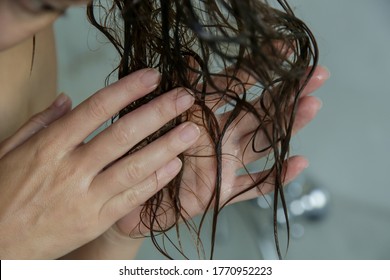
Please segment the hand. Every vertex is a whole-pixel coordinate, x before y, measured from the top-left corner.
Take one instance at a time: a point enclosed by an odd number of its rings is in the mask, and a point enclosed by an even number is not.
[[[159,80],[159,75],[153,70],[144,69],[136,72],[108,87],[101,90],[70,112],[70,100],[62,96],[46,111],[34,117],[14,135],[0,144],[0,253],[1,259],[14,258],[58,258],[103,234],[118,220],[133,210],[158,191],[174,177],[181,168],[181,161],[175,157],[195,143],[199,135],[199,129],[192,123],[184,123],[159,139],[130,156],[117,160],[138,142],[192,106],[194,99],[184,90],[175,89],[122,118],[85,144],[84,139],[123,107],[155,89]]]
[[[241,192],[253,183],[253,178],[265,176],[270,171],[266,170],[255,174],[249,174],[237,176],[237,170],[241,169],[246,165],[257,160],[262,157],[267,156],[267,152],[260,154],[252,152],[251,147],[246,147],[257,125],[253,125],[253,117],[243,112],[239,120],[226,135],[229,135],[222,149],[223,169],[220,205],[224,205],[232,196]],[[181,189],[180,201],[186,211],[185,216],[189,218],[202,213],[210,199],[215,178],[215,158],[210,157],[214,152],[207,134],[202,127],[200,119],[201,135],[198,141],[185,153],[196,157],[188,157],[185,166]],[[321,106],[321,102],[315,97],[307,96],[320,87],[330,75],[325,68],[318,67],[300,98],[299,105],[294,125],[293,134],[297,133],[315,117]],[[118,230],[125,235],[136,234],[138,230],[147,235],[148,229],[144,226],[139,228],[140,207],[117,222]],[[303,156],[293,156],[287,161],[288,167],[284,183],[286,184],[299,175],[308,165],[308,161]],[[237,197],[229,203],[250,199],[259,196],[258,190],[254,189]],[[173,223],[174,217],[169,217],[169,208],[161,210],[164,214],[162,219],[167,227]],[[273,184],[270,182],[261,186],[262,195],[273,190]],[[259,134],[260,143],[256,143],[261,147],[267,146],[266,139]],[[225,122],[228,112],[217,116],[220,123]],[[244,81],[251,78],[244,72],[239,72],[240,78]],[[223,105],[210,101],[209,108],[216,108]],[[217,83],[226,83],[226,78],[221,78]]]

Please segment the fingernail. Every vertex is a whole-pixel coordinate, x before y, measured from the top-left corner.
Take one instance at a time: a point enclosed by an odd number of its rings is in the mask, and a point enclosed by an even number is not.
[[[181,89],[178,93],[178,94],[176,102],[176,106],[180,109],[185,109],[190,108],[193,104],[195,99],[194,98],[189,92],[189,90],[183,89]]]
[[[322,67],[319,69],[323,70],[321,71],[316,75],[317,77],[317,79],[324,80],[326,80],[330,78],[331,74],[328,68],[324,66],[320,66]]]
[[[56,99],[53,103],[54,106],[58,108],[62,107],[68,100],[69,98],[63,93],[61,93]]]
[[[323,101],[317,97],[316,100],[317,98],[318,106],[318,110],[320,110],[323,106]]]
[[[161,74],[155,69],[148,69],[139,77],[140,81],[146,88],[150,88],[155,87],[159,84],[161,78]]]
[[[183,142],[187,143],[191,142],[199,136],[200,132],[199,127],[192,123],[188,123],[180,132],[180,138]]]
[[[164,167],[166,172],[170,175],[175,174],[177,173],[180,168],[181,168],[182,164],[181,160],[179,158],[175,158],[175,159],[171,161]]]

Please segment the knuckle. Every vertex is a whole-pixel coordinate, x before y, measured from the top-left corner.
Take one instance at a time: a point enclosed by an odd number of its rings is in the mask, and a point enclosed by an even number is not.
[[[45,137],[41,138],[36,143],[35,147],[34,156],[35,161],[42,165],[48,162],[52,162],[56,159],[58,155],[56,146],[57,147],[58,145],[55,138]]]
[[[70,157],[65,159],[61,159],[61,161],[58,169],[59,171],[56,177],[57,182],[72,182],[76,181],[78,186],[79,190],[84,190],[88,189],[89,186],[92,179],[88,173],[83,170],[85,169],[83,165],[75,161],[75,157],[72,158]]]
[[[42,112],[35,115],[30,118],[30,122],[35,124],[39,126],[40,127],[45,127],[47,126],[47,122],[45,112]]]
[[[132,182],[133,181],[142,179],[144,172],[143,173],[144,168],[138,164],[134,163],[126,166],[125,171],[125,175],[128,182]]]
[[[117,145],[123,146],[127,146],[130,144],[131,140],[131,136],[132,134],[130,130],[126,129],[126,128],[121,121],[119,121],[114,125],[112,126],[111,133],[114,140]]]
[[[127,204],[133,206],[138,205],[139,203],[139,196],[136,191],[135,192],[132,188],[124,193],[124,198]]]
[[[182,110],[177,107],[178,98],[188,92],[185,88],[175,88],[172,92],[165,94],[154,100],[154,102],[150,103],[151,108],[152,112],[152,117],[157,120],[162,120],[167,121],[179,115]]]
[[[101,96],[98,94],[89,99],[88,103],[88,114],[92,117],[98,120],[104,120],[110,116],[109,112],[108,111],[105,106]]]
[[[153,106],[152,104],[153,115],[156,120],[166,119],[168,114],[172,111],[166,109],[170,106],[165,106],[167,105],[166,102],[154,102]]]

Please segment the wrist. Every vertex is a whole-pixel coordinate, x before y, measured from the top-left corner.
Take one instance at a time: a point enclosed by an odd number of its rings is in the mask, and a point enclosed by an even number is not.
[[[12,223],[2,221],[0,224],[0,259],[4,260],[39,259],[48,259],[49,255],[45,255],[45,248],[36,246],[38,245],[36,241],[32,236],[27,235],[25,229],[24,231],[14,222],[10,222]]]
[[[140,238],[135,239],[128,236],[119,231],[115,224],[103,234],[94,240],[90,242],[79,248],[67,255],[62,257],[61,259],[112,259],[134,259],[144,239]]]

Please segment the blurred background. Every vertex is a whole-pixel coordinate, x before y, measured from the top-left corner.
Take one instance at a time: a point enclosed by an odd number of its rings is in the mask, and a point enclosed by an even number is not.
[[[290,3],[299,17],[305,21],[315,34],[320,48],[320,63],[329,68],[332,76],[325,86],[314,94],[323,100],[324,105],[317,118],[293,140],[292,153],[306,155],[310,161],[310,168],[288,188],[289,209],[291,218],[291,239],[286,259],[390,259],[390,185],[388,177],[390,166],[390,111],[388,107],[390,103],[390,2],[386,0],[356,0],[352,1],[328,0],[291,0]],[[55,25],[59,55],[59,90],[71,95],[76,105],[104,85],[104,80],[117,63],[116,55],[109,43],[88,24],[83,8],[73,8]],[[217,238],[216,259],[276,259],[270,210],[263,198],[228,207],[221,215]],[[158,259],[163,258],[147,240],[137,256],[141,259]],[[285,227],[282,217],[279,221],[282,241],[282,252],[285,252]]]

